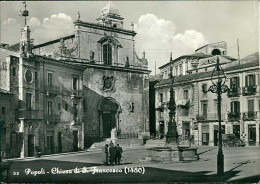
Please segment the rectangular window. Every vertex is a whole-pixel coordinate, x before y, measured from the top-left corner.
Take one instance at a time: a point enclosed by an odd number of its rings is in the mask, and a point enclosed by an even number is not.
[[[78,106],[79,105],[75,104],[73,106],[73,118],[76,119],[77,119],[78,113]]]
[[[73,78],[72,81],[73,85],[72,83],[73,87],[73,90],[77,90],[78,88],[78,78]]]
[[[52,82],[53,78],[52,73],[48,73],[47,76],[48,80],[47,78],[48,86],[52,86],[52,84],[53,80]]]
[[[13,132],[11,134],[11,148],[17,148],[18,147],[17,138],[17,133]]]
[[[48,101],[48,115],[52,115],[52,101]]]
[[[183,73],[183,70],[182,65],[178,66],[180,67],[180,75],[184,74]]]
[[[255,86],[256,82],[255,84],[255,75],[251,74],[252,75],[247,75],[245,78],[245,85],[246,87],[251,86]]]
[[[12,76],[16,76],[16,68],[14,66],[12,69]]]
[[[254,111],[254,100],[248,100],[248,111],[249,113],[253,113]]]
[[[178,74],[178,67],[176,65],[175,70],[175,76],[179,75]]]
[[[64,106],[65,111],[68,111],[68,105],[69,104],[65,103],[65,108]]]
[[[188,99],[188,90],[184,90],[184,99]]]
[[[234,101],[232,102],[231,103],[231,112],[236,114],[240,113],[240,102],[238,101]]]
[[[159,102],[163,102],[163,93],[160,93],[159,96]]]
[[[61,108],[61,104],[59,102],[58,104],[58,110],[62,109]]]
[[[239,81],[239,77],[232,77],[234,78],[230,78],[230,89],[239,88],[240,86]]]
[[[6,114],[6,108],[4,107],[2,107],[2,113],[3,115]]]
[[[208,104],[204,102],[202,104],[202,114],[204,118],[207,118],[207,110]]]
[[[26,93],[26,108],[27,110],[31,110],[31,102],[32,94],[30,93]]]

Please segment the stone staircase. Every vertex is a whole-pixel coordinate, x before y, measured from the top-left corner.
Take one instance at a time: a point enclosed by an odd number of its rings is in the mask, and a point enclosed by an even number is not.
[[[145,146],[146,148],[157,147],[165,147],[165,139],[150,139],[152,140],[147,140]]]
[[[103,141],[92,144],[92,146],[88,149],[91,150],[99,150],[107,144],[109,145],[111,141],[115,144],[113,145],[119,144],[122,148],[126,148],[127,146],[127,148],[131,147],[132,148],[142,146],[144,145],[143,140],[144,139],[111,139],[109,138]]]

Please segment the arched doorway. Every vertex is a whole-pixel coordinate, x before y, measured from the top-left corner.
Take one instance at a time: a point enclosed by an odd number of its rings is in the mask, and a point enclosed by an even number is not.
[[[215,55],[213,56],[217,55],[221,55],[221,51],[219,49],[215,49],[212,51],[212,55]]]
[[[102,99],[101,98],[100,104],[99,102],[98,108],[100,116],[100,137],[106,138],[110,138],[111,136],[111,130],[115,128],[118,130],[119,128],[119,113],[121,113],[121,109],[120,105],[117,101],[110,97],[106,97]]]

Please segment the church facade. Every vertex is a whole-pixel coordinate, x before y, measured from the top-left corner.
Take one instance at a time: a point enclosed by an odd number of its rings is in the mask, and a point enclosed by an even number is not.
[[[17,113],[12,122],[5,121],[6,138],[10,136],[10,132],[17,132],[17,137],[6,141],[7,148],[1,150],[11,157],[17,157],[17,155],[9,155],[12,148],[11,142],[17,141],[19,136],[23,136],[23,141],[16,144],[20,157],[35,156],[39,150],[45,154],[83,150],[89,145],[89,140],[111,138],[129,138],[140,139],[149,135],[149,77],[148,63],[144,52],[141,58],[136,55],[134,37],[136,33],[132,30],[124,30],[123,25],[123,19],[114,5],[110,2],[101,11],[101,16],[97,19],[97,23],[90,23],[81,20],[78,12],[78,19],[74,22],[75,34],[34,46],[30,42],[30,29],[26,24],[22,30],[22,36],[19,47],[19,51],[14,52],[16,56],[17,88],[5,88],[11,85],[13,79],[8,83],[1,77],[1,87],[8,93],[12,94],[10,98],[16,98],[17,104],[14,109]],[[2,48],[0,52],[10,52],[1,58],[1,65],[13,54],[14,46],[8,48]],[[7,73],[12,71],[13,66],[7,63]]]

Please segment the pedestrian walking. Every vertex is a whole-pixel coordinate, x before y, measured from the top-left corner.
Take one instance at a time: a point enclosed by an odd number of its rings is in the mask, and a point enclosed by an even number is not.
[[[105,166],[109,165],[108,164],[108,152],[109,154],[108,149],[108,144],[106,144],[102,149],[102,160]]]
[[[122,147],[121,148],[119,144],[117,144],[116,149],[115,159],[115,163],[116,165],[120,165],[120,163],[122,155],[123,150]]]
[[[109,146],[109,161],[110,165],[114,165],[115,161],[116,148],[115,148],[114,144],[111,144],[111,146]]]
[[[114,146],[114,144],[111,140],[109,144],[110,148],[112,146]]]

